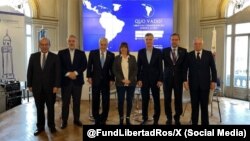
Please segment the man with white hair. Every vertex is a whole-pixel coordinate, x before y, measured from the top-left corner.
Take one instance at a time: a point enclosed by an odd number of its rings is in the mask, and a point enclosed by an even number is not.
[[[30,57],[29,62],[27,76],[27,86],[29,89],[29,91],[33,93],[34,98],[37,111],[37,129],[34,133],[35,136],[39,135],[40,133],[44,131],[45,127],[45,114],[44,109],[44,107],[46,103],[47,111],[47,123],[51,133],[52,133],[56,132],[54,114],[54,107],[56,95],[60,86],[60,64],[59,57],[55,54],[49,51],[50,45],[50,40],[47,38],[42,38],[39,40],[39,44],[40,52],[33,53]]]
[[[188,71],[188,77],[185,77],[184,84],[185,89],[190,89],[191,100],[192,114],[192,122],[193,126],[198,124],[199,114],[199,107],[200,105],[201,113],[201,124],[204,125],[209,125],[208,109],[209,93],[211,88],[211,90],[215,89],[215,85],[217,80],[217,75],[215,63],[213,56],[211,51],[206,51],[208,50],[203,49],[203,39],[201,38],[195,38],[193,44],[194,42],[194,50],[189,53],[186,67],[185,72],[187,73]]]

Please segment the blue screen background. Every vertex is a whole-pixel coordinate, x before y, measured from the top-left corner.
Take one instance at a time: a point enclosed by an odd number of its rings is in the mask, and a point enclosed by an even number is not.
[[[141,34],[140,36],[136,35],[136,31],[144,33],[148,31],[154,33],[161,32],[162,34],[158,35],[154,34],[155,38],[154,43],[156,47],[161,49],[170,46],[170,36],[173,31],[173,0],[84,0],[82,7],[82,33],[83,50],[88,51],[99,48],[98,42],[100,37],[107,37],[109,40],[109,45],[108,50],[115,52],[119,50],[120,43],[126,41],[129,45],[130,51],[137,51],[140,49],[145,47],[145,44],[143,38],[145,34]],[[107,34],[114,34],[112,37]],[[106,27],[102,26],[106,24]]]

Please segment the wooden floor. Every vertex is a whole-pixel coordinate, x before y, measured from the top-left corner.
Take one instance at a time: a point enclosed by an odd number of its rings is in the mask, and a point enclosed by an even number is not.
[[[33,133],[36,128],[36,110],[33,99],[29,102],[16,107],[0,115],[0,141],[18,141],[16,140],[24,141],[45,141],[49,140],[58,141],[82,141],[82,128],[74,126],[72,119],[72,110],[71,110],[67,128],[63,129],[64,130],[60,129],[60,116],[61,102],[57,100],[55,107],[56,114],[55,115],[57,132],[51,135],[46,125],[46,130],[38,136],[34,136]],[[222,97],[219,97],[222,117],[222,122],[220,123],[219,118],[218,110],[216,101],[213,104],[213,116],[210,116],[210,123],[215,125],[219,124],[249,124],[250,126],[250,116],[249,103],[244,101],[234,100]],[[111,100],[109,117],[107,124],[111,125],[115,125],[119,123],[118,119],[118,115],[117,104],[115,100]],[[89,101],[82,101],[81,106],[81,120],[84,124],[89,125],[93,124],[89,117]],[[140,100],[138,103],[134,103],[133,113],[131,117],[133,119],[132,122],[134,125],[138,125],[141,119],[140,112]],[[181,124],[189,124],[191,110],[189,105],[188,105],[184,115],[181,119]],[[160,119],[159,124],[165,124],[166,119],[163,106],[163,101],[161,101],[161,115]],[[153,110],[153,105],[151,101],[150,108],[150,116],[152,116]],[[153,124],[150,121],[149,124]]]

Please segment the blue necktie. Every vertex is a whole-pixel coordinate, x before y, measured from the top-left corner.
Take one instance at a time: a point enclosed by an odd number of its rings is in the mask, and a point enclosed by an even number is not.
[[[103,51],[102,53],[101,51],[101,64],[102,68],[103,68],[105,60],[104,55]]]

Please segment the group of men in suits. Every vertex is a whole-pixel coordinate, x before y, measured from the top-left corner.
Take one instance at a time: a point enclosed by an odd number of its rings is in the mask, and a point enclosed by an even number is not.
[[[114,82],[115,78],[112,71],[112,67],[114,60],[114,53],[107,50],[108,42],[107,38],[100,38],[99,43],[99,48],[90,52],[88,62],[84,51],[76,50],[77,37],[71,34],[67,40],[69,48],[59,51],[58,55],[49,52],[50,40],[46,38],[42,38],[39,42],[40,51],[31,55],[29,62],[27,76],[29,90],[33,92],[37,110],[37,129],[33,135],[37,135],[44,131],[45,120],[44,109],[45,102],[48,110],[48,125],[52,133],[56,132],[54,120],[54,112],[55,94],[60,86],[62,93],[62,119],[61,128],[63,129],[67,126],[67,122],[69,113],[69,104],[72,95],[73,103],[74,124],[78,126],[82,126],[80,119],[80,108],[81,90],[84,83],[83,72],[87,69],[87,80],[92,88],[92,110],[93,116],[97,125],[101,124],[105,125],[108,117],[109,109],[110,87]],[[171,106],[172,94],[172,90],[174,90],[175,115],[174,116],[175,124],[180,126],[180,116],[182,113],[182,99],[183,83],[186,90],[190,89],[192,112],[192,124],[198,124],[199,104],[201,107],[201,112],[202,124],[209,124],[208,115],[208,103],[209,89],[214,89],[217,76],[215,64],[212,52],[202,49],[203,41],[200,37],[194,40],[194,51],[187,53],[187,50],[179,46],[180,40],[179,34],[173,33],[170,39],[171,43],[171,47],[161,50],[154,47],[154,37],[152,33],[145,34],[145,48],[139,50],[137,61],[138,68],[137,81],[137,86],[141,88],[143,125],[147,123],[148,119],[148,104],[151,93],[154,101],[154,125],[157,125],[160,115],[160,88],[163,84],[165,112],[167,118],[166,125],[172,125],[172,110]],[[102,99],[102,113],[99,113],[100,95]],[[164,66],[162,63],[164,60]]]
[[[86,52],[76,49],[77,45],[77,39],[75,35],[70,35],[67,39],[68,48],[59,51],[57,55],[49,51],[50,44],[50,40],[47,38],[40,38],[39,43],[40,52],[35,53],[30,56],[27,74],[27,85],[30,91],[33,92],[35,102],[37,110],[37,129],[34,133],[35,136],[39,134],[44,131],[45,121],[44,105],[46,104],[48,116],[47,115],[48,126],[52,134],[56,131],[54,119],[54,108],[56,93],[58,93],[58,89],[61,88],[62,107],[61,120],[62,118],[61,128],[63,129],[67,126],[67,122],[69,114],[69,106],[72,96],[73,102],[73,106],[74,124],[81,127],[82,123],[80,120],[80,102],[81,98],[82,86],[84,84],[83,73],[87,67],[87,61],[85,53]]]
[[[205,125],[209,125],[208,112],[208,105],[209,95],[210,89],[214,90],[217,78],[216,66],[215,65],[214,58],[211,52],[203,49],[203,38],[195,38],[193,44],[194,42],[194,50],[187,54],[187,50],[179,46],[180,40],[180,35],[176,33],[172,34],[170,38],[171,43],[171,47],[166,48],[162,51],[153,47],[154,36],[150,33],[145,35],[145,40],[146,48],[142,49],[138,52],[138,86],[141,87],[142,103],[142,112],[143,120],[142,125],[146,124],[148,120],[148,105],[150,94],[152,94],[154,102],[154,113],[153,117],[154,121],[153,124],[157,126],[160,114],[160,87],[163,83],[164,97],[164,101],[165,113],[167,118],[166,125],[172,125],[173,119],[174,117],[175,125],[181,125],[180,118],[183,111],[182,101],[183,87],[187,90],[191,89],[190,90],[191,101],[192,109],[192,124],[197,126],[199,117],[199,107],[201,107],[201,124]],[[173,117],[171,104],[172,98],[172,90],[174,90],[174,101],[175,113]],[[161,64],[163,59],[164,65]],[[164,66],[164,72],[163,70],[163,66]]]
[[[180,125],[180,116],[183,112],[182,105],[182,101],[183,87],[190,92],[191,99],[192,115],[191,117],[193,125],[197,125],[199,117],[199,106],[201,110],[201,125],[209,125],[208,112],[208,105],[209,95],[210,89],[214,91],[217,78],[217,74],[216,69],[214,58],[211,52],[203,49],[203,38],[195,38],[193,42],[194,46],[194,50],[188,53],[186,49],[179,47],[180,39],[180,35],[175,33],[171,35],[171,47],[169,48],[163,49],[164,71],[164,99],[165,111],[167,118],[166,124],[171,126],[172,122],[172,110],[171,106],[172,94],[172,90],[174,90],[174,102],[175,112],[174,119],[176,125]]]

